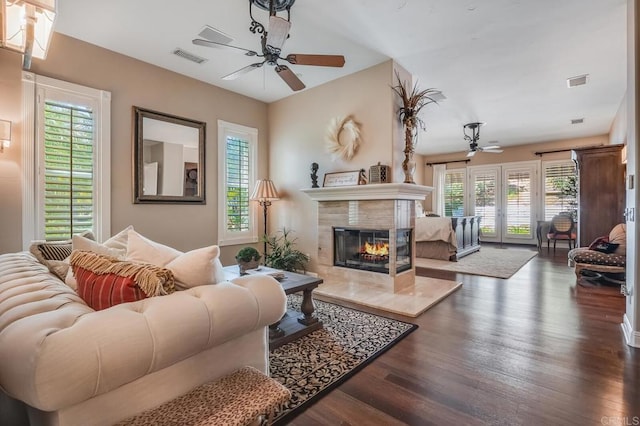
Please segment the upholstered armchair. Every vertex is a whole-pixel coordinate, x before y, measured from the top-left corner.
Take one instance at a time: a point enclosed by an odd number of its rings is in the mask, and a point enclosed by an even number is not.
[[[586,270],[604,273],[626,273],[626,225],[622,223],[617,225],[613,228],[608,236],[601,237],[597,239],[588,247],[575,248],[568,253],[568,260],[569,266],[574,267],[576,275],[579,279],[582,270]]]

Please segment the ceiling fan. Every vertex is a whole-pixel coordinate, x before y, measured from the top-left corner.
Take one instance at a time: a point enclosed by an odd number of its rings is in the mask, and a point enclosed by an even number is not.
[[[250,30],[253,34],[261,34],[261,52],[217,42],[201,39],[194,39],[192,44],[209,47],[222,47],[244,52],[246,56],[261,58],[263,60],[248,65],[223,77],[224,80],[233,80],[251,71],[262,67],[266,64],[273,66],[276,72],[293,91],[299,91],[306,87],[294,72],[286,65],[278,63],[280,59],[290,64],[335,67],[344,67],[345,59],[343,55],[290,54],[284,57],[280,56],[284,42],[289,36],[289,31],[291,27],[290,16],[290,9],[296,0],[249,0],[249,14],[251,19]],[[268,28],[266,28],[253,17],[252,10],[253,5],[269,12]],[[287,19],[277,16],[277,12],[286,11]]]
[[[487,123],[481,122],[472,122],[463,125],[464,138],[469,142],[470,148],[467,154],[467,157],[473,157],[477,152],[498,153],[502,153],[503,151],[499,145],[490,145],[483,147],[479,146],[478,142],[480,135],[480,127]],[[471,136],[466,132],[471,132]]]

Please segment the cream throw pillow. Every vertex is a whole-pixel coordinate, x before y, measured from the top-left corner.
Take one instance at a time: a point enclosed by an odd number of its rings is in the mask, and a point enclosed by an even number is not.
[[[177,289],[185,289],[202,285],[215,284],[225,280],[224,270],[219,259],[219,247],[215,245],[197,249],[184,253],[165,245],[153,241],[130,229],[128,233],[128,246],[126,260],[153,264],[171,270],[174,275]]]

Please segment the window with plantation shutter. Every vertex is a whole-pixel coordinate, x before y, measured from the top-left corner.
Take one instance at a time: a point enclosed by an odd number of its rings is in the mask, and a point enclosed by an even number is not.
[[[249,199],[255,182],[255,178],[257,143],[257,130],[247,127],[225,122],[220,120],[218,124],[219,144],[219,175],[222,186],[219,190],[219,202],[222,210],[219,221],[218,245],[226,245],[257,242],[258,238],[255,223],[254,207]]]
[[[44,235],[46,240],[58,240],[69,239],[72,235],[94,229],[94,165],[94,125],[93,112],[85,106],[49,101],[45,101],[44,112]]]
[[[226,162],[227,166],[226,179],[226,198],[227,230],[234,232],[245,232],[249,230],[250,209],[249,200],[249,141],[238,137],[228,136],[226,139]]]
[[[575,218],[575,213],[577,209],[576,187],[577,181],[577,173],[574,161],[558,161],[556,162],[545,162],[543,166],[544,207],[544,218],[548,221],[561,212],[570,212]]]
[[[110,92],[79,85],[30,73],[24,71],[22,80],[24,116],[23,137],[26,142],[23,146],[23,247],[27,249],[33,240],[67,240],[73,235],[90,229],[99,242],[111,237],[110,221],[111,199],[110,183],[111,179],[110,136]]]
[[[457,170],[447,170],[445,173],[444,196],[444,200],[445,216],[450,217],[461,217],[465,215],[465,187],[466,173],[464,169]]]

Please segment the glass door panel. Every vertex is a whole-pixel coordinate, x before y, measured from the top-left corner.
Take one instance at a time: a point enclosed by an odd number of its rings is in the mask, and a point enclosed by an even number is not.
[[[471,185],[471,194],[473,214],[481,217],[480,226],[480,232],[483,240],[488,241],[500,241],[500,225],[499,220],[500,216],[499,183],[499,167],[492,168],[480,169],[473,170],[470,175]]]
[[[505,168],[503,181],[504,195],[504,222],[503,235],[505,239],[513,238],[521,240],[524,239],[531,239],[534,237],[532,224],[534,215],[533,206],[533,190],[532,186],[533,174],[529,168],[523,168],[509,169]]]

